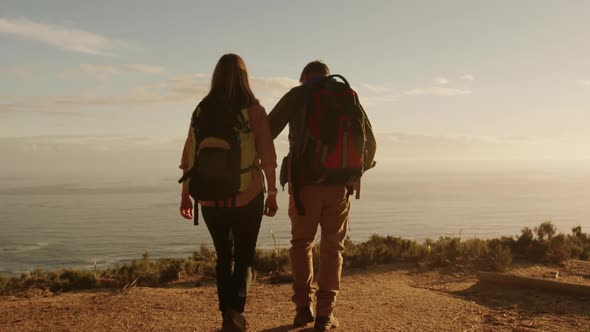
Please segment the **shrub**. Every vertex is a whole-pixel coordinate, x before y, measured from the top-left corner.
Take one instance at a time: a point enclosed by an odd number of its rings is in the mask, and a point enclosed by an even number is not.
[[[512,262],[512,255],[509,247],[500,239],[493,239],[488,241],[486,249],[482,254],[482,259],[480,262],[482,268],[486,269],[493,271],[505,271],[509,266]]]
[[[534,228],[534,233],[530,229],[525,227],[516,241],[508,242],[511,248],[515,258],[543,263],[547,262],[552,263],[560,263],[568,259],[577,259],[588,260],[590,257],[590,240],[587,233],[583,233],[580,226],[574,227],[571,234],[557,234],[554,226],[549,220]]]
[[[366,242],[355,244],[348,237],[345,241],[344,262],[345,267],[366,267],[370,265],[384,264],[396,262],[416,260],[426,256],[427,252],[424,248],[414,241],[391,236],[383,237],[375,234]]]
[[[572,232],[571,239],[573,246],[573,253],[571,254],[576,254],[579,259],[586,260],[590,259],[590,238],[587,234],[582,232],[581,226],[577,226],[572,228]]]
[[[431,265],[436,266],[447,266],[453,262],[457,261],[461,254],[460,244],[461,244],[460,238],[441,237],[439,240],[430,244],[431,250],[429,255],[427,259]]]
[[[473,239],[469,239],[461,243],[460,248],[460,255],[458,259],[466,263],[477,263],[488,254],[488,241],[480,239],[474,238]]]
[[[76,270],[66,269],[59,272],[50,276],[51,283],[50,290],[53,291],[64,291],[79,290],[95,288],[97,284],[97,281],[93,272]]]
[[[364,242],[356,243],[347,238],[345,242],[344,261],[344,268],[356,268],[398,262],[408,262],[425,263],[431,266],[460,268],[466,270],[482,269],[496,271],[502,271],[508,268],[514,258],[537,262],[559,263],[571,258],[587,260],[590,258],[590,236],[578,226],[573,228],[571,234],[558,234],[551,222],[547,221],[532,230],[527,227],[523,228],[519,236],[487,240],[477,239],[469,239],[462,242],[460,238],[442,237],[435,241],[428,239],[420,243],[398,237],[374,235]],[[178,279],[181,275],[211,278],[215,276],[215,267],[216,255],[214,250],[204,245],[188,258],[163,258],[152,260],[147,252],[139,259],[97,272],[99,277],[116,281],[110,285],[124,286],[137,280],[137,285],[156,286]],[[95,288],[99,286],[94,272],[68,269],[48,272],[39,269],[11,278],[0,277],[0,294],[37,288],[50,290],[54,292]],[[272,282],[281,282],[290,281],[289,268],[289,249],[277,249],[273,251],[257,250],[254,262],[254,268],[258,273],[269,276]],[[315,270],[319,267],[319,247],[317,243],[312,250]]]
[[[10,279],[7,278],[0,275],[0,294],[3,294],[7,292],[8,290],[9,283]]]
[[[208,278],[215,278],[216,274],[216,271],[215,264],[211,262],[207,262],[209,263],[200,263],[199,266],[199,270],[201,275]]]
[[[254,269],[258,272],[266,274],[284,272],[288,271],[290,258],[289,257],[289,249],[279,249],[271,251],[266,251],[258,249],[256,252],[254,259]]]
[[[199,251],[197,251],[193,252],[192,259],[196,261],[213,262],[217,261],[216,260],[216,254],[215,250],[211,248],[204,244],[203,243],[200,247]]]
[[[579,257],[579,253],[574,250],[575,247],[570,238],[563,234],[559,234],[558,236],[553,237],[548,241],[547,250],[545,256],[545,260],[552,263],[560,263],[570,258],[575,257]]]
[[[117,280],[122,285],[130,284],[137,280],[138,284],[148,286],[157,285],[160,279],[160,272],[156,265],[150,261],[149,256],[146,252],[140,260],[133,260],[129,263],[121,266],[116,266],[112,269],[106,271],[103,275],[105,277]]]
[[[163,283],[179,279],[181,272],[185,271],[184,267],[185,263],[183,259],[162,258],[158,260],[157,265],[159,272],[159,283]]]
[[[536,226],[535,231],[539,240],[543,241],[552,239],[556,232],[555,226],[553,225],[551,221],[545,221],[537,227]]]
[[[532,230],[528,227],[524,227],[521,231],[520,237],[519,235],[516,240],[512,245],[512,252],[522,257],[528,257],[531,251],[531,248],[534,241],[534,235]]]

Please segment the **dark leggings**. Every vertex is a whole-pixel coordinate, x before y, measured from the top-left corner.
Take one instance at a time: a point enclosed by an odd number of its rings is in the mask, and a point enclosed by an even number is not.
[[[252,278],[252,269],[258,235],[263,213],[264,195],[260,194],[247,205],[242,207],[229,208],[219,207],[203,207],[202,212],[204,220],[212,237],[217,254],[216,269],[216,277],[220,311],[224,313],[226,309],[231,308],[243,314],[249,285]],[[233,261],[233,272],[232,269],[232,259]]]

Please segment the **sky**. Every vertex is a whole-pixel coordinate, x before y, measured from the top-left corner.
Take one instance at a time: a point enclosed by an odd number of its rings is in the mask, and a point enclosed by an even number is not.
[[[221,54],[232,52],[241,55],[248,66],[254,91],[268,113],[283,94],[296,85],[301,69],[308,62],[319,58],[328,64],[332,72],[344,75],[358,92],[377,133],[381,159],[476,158],[589,159],[590,87],[590,2],[586,1],[319,1],[98,1],[54,1],[0,0],[0,152],[12,156],[0,169],[6,171],[21,169],[23,164],[41,160],[65,170],[67,162],[94,164],[93,158],[126,163],[136,150],[145,158],[176,162],[193,108],[207,91],[212,71]],[[277,142],[278,149],[284,149],[284,142]]]

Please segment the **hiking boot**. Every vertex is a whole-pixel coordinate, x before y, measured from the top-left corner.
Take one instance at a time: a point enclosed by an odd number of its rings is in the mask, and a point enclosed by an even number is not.
[[[229,309],[224,312],[223,317],[222,327],[221,332],[247,332],[247,326],[245,317],[240,313],[232,309]]]
[[[328,316],[320,316],[316,317],[314,327],[315,331],[321,332],[326,331],[337,328],[339,324],[338,320],[332,315]]]
[[[313,322],[314,322],[314,319],[312,310],[310,306],[305,306],[301,307],[296,308],[296,314],[294,320],[294,327],[301,327]]]

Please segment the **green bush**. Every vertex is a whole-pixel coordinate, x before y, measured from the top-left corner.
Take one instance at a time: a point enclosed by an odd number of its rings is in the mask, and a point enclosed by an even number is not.
[[[279,249],[271,251],[266,251],[257,249],[254,259],[254,268],[257,272],[265,274],[280,273],[285,272],[289,269],[290,261],[289,249]]]
[[[151,260],[146,252],[141,259],[133,260],[129,263],[121,266],[118,265],[101,273],[101,277],[117,280],[122,285],[130,284],[136,281],[138,285],[149,286],[155,286],[179,279],[183,275],[189,276],[199,274],[205,265],[211,265],[213,262],[204,261],[203,258],[195,253],[192,257],[186,258],[161,258],[157,260]]]
[[[555,227],[552,223],[551,221],[546,221],[541,224],[535,228],[535,231],[539,240],[543,241],[552,239],[556,232],[556,228]]]
[[[148,253],[144,253],[142,259],[136,260],[138,259],[133,260],[129,263],[121,266],[117,265],[114,268],[106,270],[102,275],[103,277],[117,280],[122,285],[131,284],[137,280],[138,284],[147,286],[158,285],[160,278],[160,272],[159,267],[155,262],[150,261]]]
[[[204,244],[203,243],[200,247],[199,251],[197,251],[193,252],[192,259],[195,261],[213,262],[216,261],[216,254],[215,250],[211,248]]]
[[[590,238],[588,234],[582,232],[581,226],[577,226],[572,229],[571,239],[573,246],[572,251],[574,252],[571,254],[577,254],[579,259],[586,260],[590,259]]]
[[[414,261],[423,258],[428,254],[424,247],[413,241],[391,236],[383,237],[375,234],[371,236],[369,240],[362,243],[356,244],[348,238],[345,241],[345,250],[343,255],[344,259],[344,266],[349,268],[360,267],[406,261]]]
[[[549,220],[534,228],[534,233],[530,228],[525,227],[515,241],[511,242],[510,245],[515,258],[543,263],[560,263],[568,259],[577,259],[588,260],[590,257],[590,239],[586,233],[583,233],[580,226],[574,227],[571,234],[557,234],[555,227]]]
[[[505,271],[509,267],[512,262],[512,254],[509,246],[504,243],[501,239],[492,239],[487,242],[486,250],[482,253],[482,258],[480,261],[480,268],[485,270],[498,271]]]
[[[0,294],[3,294],[7,292],[8,291],[10,279],[9,279],[5,277],[0,275]]]
[[[421,243],[397,237],[374,235],[364,242],[356,243],[347,238],[345,242],[344,261],[344,268],[361,268],[373,265],[401,262],[410,262],[421,263],[434,267],[450,267],[465,270],[484,270],[501,271],[506,270],[514,259],[545,263],[559,263],[572,258],[586,260],[590,259],[590,236],[578,226],[573,228],[571,234],[558,234],[552,223],[547,221],[532,230],[526,226],[518,236],[486,240],[474,238],[462,241],[459,237],[442,237],[437,240],[427,239]],[[183,276],[197,276],[207,278],[214,278],[216,257],[215,250],[203,245],[188,258],[161,258],[153,261],[146,252],[141,259],[95,272],[68,269],[49,272],[39,269],[11,278],[0,277],[0,294],[4,294],[33,289],[47,289],[55,292],[95,288],[107,285],[96,279],[109,280],[108,286],[122,287],[134,282],[143,286],[157,286],[177,279]],[[289,272],[290,259],[288,249],[278,249],[271,251],[257,250],[254,261],[254,269],[260,274],[270,277],[271,282],[287,282],[291,280]],[[315,244],[312,249],[312,255],[316,272],[319,264],[320,244]]]
[[[67,269],[57,272],[59,273],[52,273],[49,279],[51,280],[50,289],[52,291],[67,291],[76,290],[91,289],[96,287],[97,281],[93,273],[87,271],[73,270]]]
[[[187,266],[186,261],[183,259],[163,258],[157,261],[157,265],[159,269],[159,282],[162,283],[180,279],[182,272],[186,271],[184,266]],[[190,269],[190,263],[189,266]]]
[[[438,241],[430,243],[429,245],[431,249],[429,255],[427,259],[431,265],[436,266],[447,266],[457,261],[462,255],[461,242],[460,238],[441,237]]]

